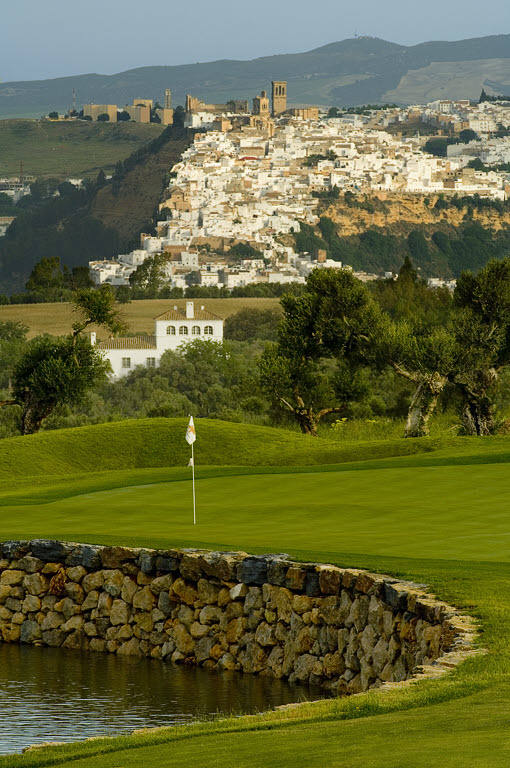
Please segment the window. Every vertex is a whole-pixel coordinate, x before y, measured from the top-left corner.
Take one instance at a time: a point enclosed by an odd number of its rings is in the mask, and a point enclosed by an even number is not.
[[[204,335],[213,335],[213,327],[211,326],[205,326],[204,331]]]
[[[146,360],[147,369],[148,368],[155,368],[156,366],[156,358],[152,357],[148,357]]]
[[[130,368],[131,366],[131,358],[127,357],[123,358],[122,359],[122,368]]]
[[[179,329],[179,334],[182,335],[188,335],[188,327],[186,326],[181,326]]]
[[[200,335],[201,331],[200,327],[198,326],[193,326],[192,329],[192,335]]]
[[[176,330],[175,326],[169,325],[171,326],[167,326],[167,330],[166,331],[167,335],[174,335],[176,334]]]

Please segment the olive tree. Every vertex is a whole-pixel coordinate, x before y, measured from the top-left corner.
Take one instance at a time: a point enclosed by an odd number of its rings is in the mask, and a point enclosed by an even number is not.
[[[109,364],[83,333],[90,325],[100,325],[115,333],[123,328],[114,305],[114,294],[110,286],[104,286],[97,290],[83,289],[75,294],[75,307],[78,317],[74,323],[72,333],[56,338],[47,335],[33,338],[13,369],[11,398],[2,402],[2,406],[15,405],[21,408],[20,427],[22,435],[37,432],[46,418],[60,405],[70,405],[79,401],[89,389],[105,377]]]
[[[361,390],[359,367],[368,353],[372,339],[380,322],[379,310],[364,285],[347,270],[322,269],[313,271],[308,278],[305,291],[301,296],[286,294],[281,299],[283,317],[279,325],[277,342],[266,347],[259,363],[261,385],[272,402],[292,414],[303,433],[315,436],[320,420],[328,414],[344,412],[349,402],[359,397]]]
[[[476,275],[465,271],[459,278],[454,295],[454,303],[457,308],[456,329],[457,342],[461,351],[459,363],[451,379],[461,394],[461,416],[464,430],[467,434],[483,436],[493,433],[496,427],[493,396],[494,388],[502,369],[510,364],[510,257],[497,261],[492,261]]]
[[[414,389],[409,406],[405,430],[405,437],[420,437],[429,435],[429,422],[440,397],[456,367],[459,352],[457,343],[451,326],[438,327],[419,333],[408,322],[392,323],[387,321],[385,329],[378,342],[378,351],[383,362],[389,363],[396,373],[410,382]]]

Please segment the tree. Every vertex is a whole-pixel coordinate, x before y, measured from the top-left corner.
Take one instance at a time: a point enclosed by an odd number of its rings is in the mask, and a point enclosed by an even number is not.
[[[58,112],[54,111],[53,111],[48,114],[48,118],[54,120],[58,120],[59,115]]]
[[[41,336],[30,341],[27,350],[14,369],[13,378],[12,401],[3,404],[15,404],[21,407],[21,433],[24,435],[33,433],[39,430],[44,419],[48,417],[58,405],[72,404],[80,400],[88,389],[98,382],[105,375],[108,364],[86,338],[81,337],[76,339],[71,336],[56,338]]]
[[[78,266],[74,267],[70,271],[65,265],[64,270],[64,282],[66,288],[72,291],[76,291],[85,288],[91,288],[95,286],[90,276],[90,269],[86,266]]]
[[[117,301],[121,304],[130,303],[131,299],[131,290],[130,286],[124,285],[119,285],[116,290],[116,297]]]
[[[276,340],[277,329],[281,316],[280,311],[269,309],[263,310],[246,308],[230,316],[225,320],[224,329],[224,334],[225,338],[239,341],[251,341],[255,339],[268,340]]]
[[[21,433],[25,435],[37,432],[46,418],[59,406],[73,404],[80,401],[88,390],[105,377],[108,365],[96,347],[91,345],[89,340],[82,335],[84,330],[93,324],[105,327],[112,332],[117,332],[123,328],[114,304],[114,294],[110,286],[103,286],[98,290],[84,289],[76,293],[74,307],[78,314],[78,318],[73,325],[73,332],[63,337],[40,336],[30,341],[27,349],[15,366],[12,379],[12,398],[2,402],[1,406],[16,405],[21,408]]]
[[[105,185],[106,181],[106,177],[104,172],[101,168],[96,178],[96,186],[97,188],[101,188]]]
[[[423,151],[439,157],[446,157],[447,155],[448,140],[446,138],[442,138],[432,138],[427,141],[423,147]]]
[[[98,115],[97,120],[99,122],[108,122],[110,119],[109,115],[106,113],[102,113]]]
[[[182,105],[178,105],[174,110],[173,121],[173,126],[180,128],[184,127],[185,114],[185,110]]]
[[[427,436],[429,432],[429,421],[437,405],[438,400],[456,366],[458,350],[454,334],[449,326],[435,328],[424,333],[418,332],[406,321],[396,323],[389,323],[381,337],[378,345],[383,361],[388,362],[397,374],[413,384],[414,390],[409,407],[405,430],[405,438]]]
[[[328,111],[327,117],[330,118],[334,118],[338,117],[340,113],[337,107],[331,107]]]
[[[407,240],[409,251],[414,262],[424,266],[430,262],[430,253],[428,243],[422,231],[418,230],[412,230],[409,234]]]
[[[45,257],[33,267],[31,274],[25,286],[27,291],[36,301],[55,302],[61,299],[64,286],[64,277],[60,265],[60,261],[58,257]]]
[[[163,254],[156,254],[155,256],[149,257],[141,264],[136,269],[129,277],[129,281],[132,288],[136,295],[141,295],[147,298],[153,298],[157,296],[165,281],[165,266],[168,260]]]
[[[266,347],[259,364],[261,384],[273,403],[288,410],[294,417],[303,433],[315,436],[320,420],[329,414],[345,411],[348,403],[360,395],[359,365],[369,350],[372,335],[377,333],[379,325],[379,312],[366,287],[346,270],[325,269],[313,271],[308,277],[305,292],[302,296],[285,295],[281,300],[283,315],[279,328],[277,343]]]
[[[467,434],[482,436],[492,434],[496,427],[494,409],[494,387],[503,368],[510,364],[510,257],[500,261],[492,261],[476,275],[465,271],[458,280],[454,295],[454,302],[458,310],[456,325],[457,341],[462,352],[458,366],[452,378],[462,397],[461,414],[464,429]]]
[[[0,388],[6,388],[9,384],[13,369],[22,353],[26,342],[26,335],[29,329],[21,323],[13,321],[0,321]]]
[[[467,143],[478,140],[479,138],[478,134],[474,130],[470,129],[463,129],[459,134],[459,138],[462,143]]]
[[[121,110],[117,112],[117,120],[120,122],[127,122],[131,120],[131,117],[129,113],[125,110]]]
[[[415,269],[411,260],[407,255],[399,271],[398,280],[404,282],[416,283],[418,279],[418,275],[416,269]]]

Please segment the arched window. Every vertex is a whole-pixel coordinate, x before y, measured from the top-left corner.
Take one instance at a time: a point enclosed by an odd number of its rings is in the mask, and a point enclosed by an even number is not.
[[[205,326],[204,331],[204,335],[213,335],[213,327],[211,326]]]
[[[192,335],[200,335],[201,331],[200,327],[198,326],[193,326],[192,329]]]
[[[176,334],[176,330],[175,326],[169,325],[167,328],[166,333],[169,335],[174,335]]]
[[[180,326],[179,330],[179,334],[182,335],[188,335],[188,327],[186,326]]]

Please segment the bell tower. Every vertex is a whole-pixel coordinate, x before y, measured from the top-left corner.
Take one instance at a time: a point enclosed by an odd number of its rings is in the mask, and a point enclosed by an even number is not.
[[[272,114],[274,118],[287,110],[287,81],[272,81]]]

